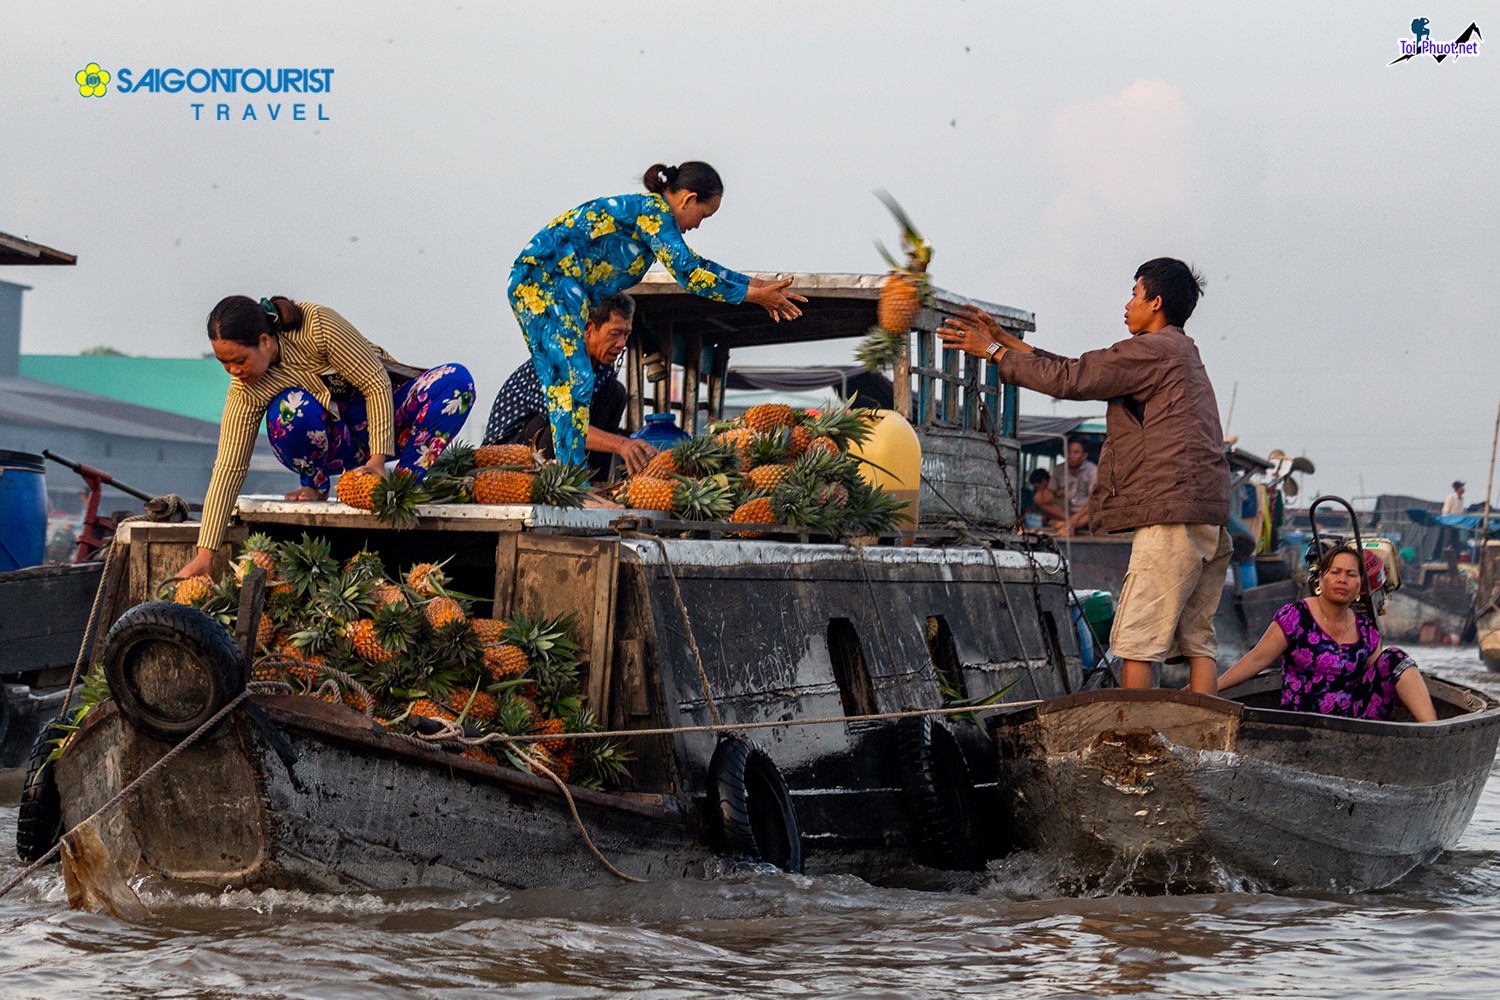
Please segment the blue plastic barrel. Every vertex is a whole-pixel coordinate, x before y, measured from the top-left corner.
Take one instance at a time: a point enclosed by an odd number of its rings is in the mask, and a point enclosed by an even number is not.
[[[28,453],[0,450],[0,572],[40,565],[44,559],[47,513],[43,456]]]
[[[629,436],[635,439],[642,439],[659,451],[668,450],[683,440],[687,440],[690,436],[677,426],[674,415],[670,413],[653,413],[645,416],[645,424]]]

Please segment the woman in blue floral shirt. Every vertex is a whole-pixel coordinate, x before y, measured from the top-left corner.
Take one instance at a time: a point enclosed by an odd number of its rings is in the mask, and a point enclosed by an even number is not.
[[[718,210],[724,188],[717,172],[706,163],[690,161],[677,166],[653,165],[642,178],[648,192],[596,199],[565,213],[537,234],[514,261],[507,292],[546,395],[556,457],[566,463],[583,464],[594,380],[593,369],[583,345],[583,327],[591,305],[637,284],[655,260],[663,264],[680,285],[692,293],[721,302],[759,304],[777,321],[799,317],[804,298],[788,291],[790,279],[774,282],[754,279],[696,255],[682,238]]]

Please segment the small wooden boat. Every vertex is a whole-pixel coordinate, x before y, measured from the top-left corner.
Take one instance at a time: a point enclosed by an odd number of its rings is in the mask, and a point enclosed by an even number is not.
[[[1075,864],[1079,879],[1098,888],[1195,889],[1252,883],[1283,890],[1358,891],[1388,885],[1455,844],[1472,815],[1493,763],[1500,734],[1500,703],[1479,691],[1431,677],[1426,678],[1439,718],[1435,723],[1356,720],[1279,709],[1280,673],[1261,674],[1219,698],[1172,690],[1114,690],[1077,693],[995,718],[990,725],[998,746],[1000,787],[1012,804],[1012,828],[1005,834],[1021,846]]]

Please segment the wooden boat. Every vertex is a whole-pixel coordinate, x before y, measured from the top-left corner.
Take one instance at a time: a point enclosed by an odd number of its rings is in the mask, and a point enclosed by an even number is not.
[[[1434,723],[1356,720],[1283,710],[1278,707],[1281,675],[1263,674],[1217,698],[1170,690],[1097,691],[1074,694],[992,719],[1002,793],[1011,802],[1012,826],[1007,834],[1025,847],[1070,863],[1083,883],[1107,889],[1122,885],[1153,889],[1219,888],[1246,884],[1301,891],[1358,891],[1388,885],[1455,844],[1475,810],[1500,741],[1500,703],[1481,692],[1431,677],[1426,678],[1440,718]]]
[[[422,507],[420,527],[397,533],[344,506],[241,498],[231,543],[251,529],[290,539],[310,530],[327,537],[340,558],[369,543],[393,566],[445,558],[456,589],[491,602],[490,615],[579,613],[588,701],[609,730],[629,734],[630,775],[603,793],[576,789],[397,738],[356,712],[305,697],[253,696],[266,720],[239,711],[207,742],[189,747],[112,815],[101,831],[119,873],[193,884],[389,888],[413,885],[574,886],[613,880],[603,861],[645,879],[699,872],[716,856],[739,857],[788,869],[906,879],[926,868],[973,869],[1004,848],[976,834],[994,825],[994,750],[980,725],[935,716],[883,717],[963,701],[1051,698],[1079,689],[1082,677],[1062,560],[1005,531],[1016,509],[993,491],[1015,481],[1014,389],[1000,386],[991,365],[937,355],[935,309],[920,316],[913,361],[898,366],[896,402],[942,468],[923,466],[922,489],[936,488],[959,511],[981,509],[988,534],[959,527],[904,535],[916,544],[846,545],[797,538],[742,540],[724,536],[724,526],[655,524],[613,511],[463,505]],[[226,693],[197,657],[147,648],[121,668],[127,698],[93,711],[56,767],[64,825],[81,821],[169,751],[171,744],[138,723],[141,713],[190,724]],[[648,280],[637,288],[636,328],[624,369],[633,427],[652,388],[659,413],[673,407],[667,382],[647,383],[644,360],[650,353],[683,365],[685,428],[721,411],[729,348],[790,339],[764,317]],[[803,275],[795,283],[810,299],[792,339],[858,337],[873,323],[879,276]],[[131,523],[122,534],[131,575],[111,621],[184,563],[193,550],[193,527]],[[1019,330],[1032,328],[1030,314],[993,307]],[[938,292],[948,309],[969,300]]]

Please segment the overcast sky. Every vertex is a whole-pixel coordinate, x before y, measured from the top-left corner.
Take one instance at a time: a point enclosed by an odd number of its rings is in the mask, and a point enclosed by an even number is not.
[[[206,348],[202,317],[223,294],[284,294],[329,304],[404,361],[464,361],[480,384],[474,437],[495,390],[526,354],[503,294],[510,262],[540,225],[585,199],[634,190],[650,162],[708,159],[727,181],[722,210],[689,240],[700,253],[740,270],[880,271],[871,239],[896,239],[873,189],[893,191],[935,246],[934,282],[959,293],[1035,311],[1038,343],[1071,355],[1118,340],[1135,266],[1154,255],[1183,256],[1208,276],[1207,294],[1187,328],[1200,346],[1230,432],[1250,451],[1306,452],[1319,469],[1303,486],[1342,494],[1401,492],[1440,499],[1458,477],[1482,500],[1497,399],[1500,152],[1495,130],[1500,34],[1474,58],[1389,65],[1414,16],[1428,16],[1433,40],[1451,40],[1471,22],[1500,33],[1492,5],[1314,4],[880,2],[628,5],[602,2],[54,3],[11,10],[0,52],[0,229],[78,254],[77,268],[5,268],[0,278],[28,284],[22,352],[67,354],[102,342],[134,354],[195,357]],[[332,91],[306,97],[308,121],[266,121],[264,104],[294,97],[256,96],[258,122],[239,121],[250,95],[120,94],[81,99],[72,76],[91,60],[107,68],[332,67]],[[1103,405],[1062,403],[1024,393],[1024,413],[1102,413]],[[809,364],[847,360],[851,342],[806,349]],[[236,121],[208,121],[218,100],[230,102]]]

